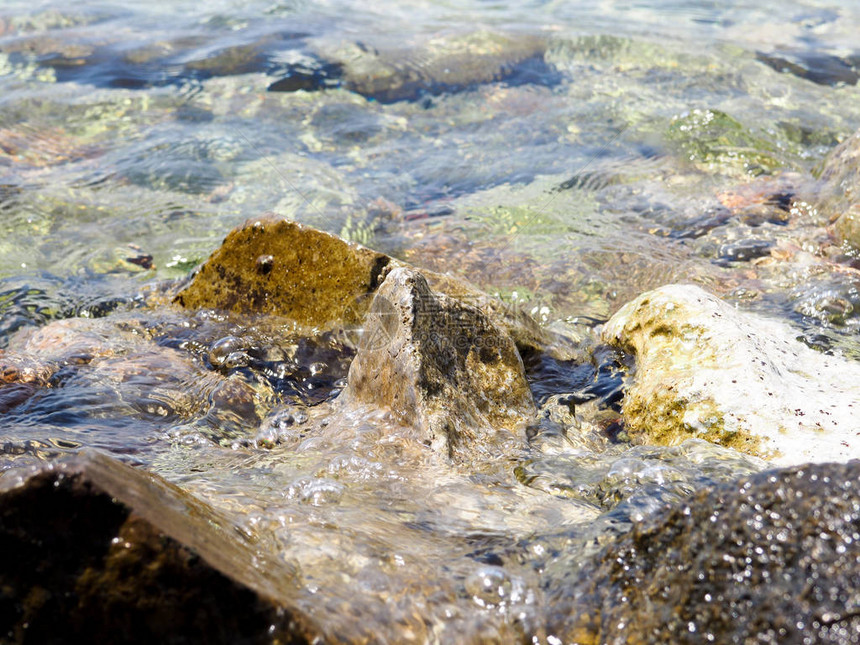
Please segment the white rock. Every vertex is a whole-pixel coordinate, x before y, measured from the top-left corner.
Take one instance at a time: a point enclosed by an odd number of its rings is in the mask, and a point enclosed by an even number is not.
[[[627,304],[612,317],[603,330],[604,341],[636,354],[637,366],[625,396],[623,411],[628,433],[636,442],[675,445],[690,437],[699,437],[771,460],[778,465],[847,460],[860,456],[860,364],[814,351],[796,340],[796,333],[783,323],[739,310],[693,285],[670,285],[645,293]]]

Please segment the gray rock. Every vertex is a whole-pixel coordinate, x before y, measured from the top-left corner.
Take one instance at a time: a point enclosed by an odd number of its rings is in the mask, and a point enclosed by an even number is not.
[[[860,461],[843,464],[809,465],[760,473],[733,483],[698,492],[686,503],[655,519],[639,525],[604,551],[595,561],[571,577],[571,583],[556,586],[550,597],[551,612],[549,632],[565,642],[619,644],[632,642],[651,643],[830,643],[844,645],[860,643]]]
[[[491,32],[480,30],[468,33],[442,35],[420,42],[409,43],[407,47],[370,47],[362,43],[332,43],[321,41],[315,45],[316,55],[326,62],[310,73],[294,73],[269,88],[276,90],[315,89],[331,86],[335,77],[348,90],[383,103],[417,99],[424,95],[462,90],[483,83],[504,80],[517,83],[530,82],[553,84],[559,81],[559,74],[544,62],[548,39],[539,35]]]
[[[620,309],[603,328],[604,341],[636,354],[636,369],[624,397],[623,416],[630,437],[639,442],[674,446],[691,437],[701,438],[785,465],[808,462],[839,461],[860,457],[860,364],[818,353],[795,340],[796,334],[783,323],[740,311],[693,285],[669,285],[643,294]]]
[[[524,439],[521,429],[534,416],[535,410],[520,356],[510,335],[485,312],[472,305],[431,290],[424,276],[414,270],[399,268],[390,272],[376,294],[366,320],[359,350],[350,368],[347,387],[342,396],[348,404],[367,403],[390,409],[402,422],[417,428],[423,441],[437,452],[456,461],[483,460],[507,453]]]

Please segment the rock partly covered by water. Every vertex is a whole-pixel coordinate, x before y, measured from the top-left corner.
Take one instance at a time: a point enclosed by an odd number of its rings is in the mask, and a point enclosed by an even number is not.
[[[124,642],[128,643],[179,642],[248,643],[280,642],[309,643],[319,632],[312,620],[289,604],[297,587],[296,572],[283,562],[269,556],[244,539],[215,510],[155,476],[130,467],[101,453],[87,452],[69,461],[49,464],[22,477],[9,470],[0,481],[0,548],[5,555],[0,572],[0,628],[4,642]]]
[[[552,593],[556,619],[549,629],[564,641],[585,644],[610,643],[815,643],[854,644],[860,640],[860,461],[843,464],[817,464],[766,472],[695,494],[689,501],[659,518],[637,526],[578,574],[578,583],[558,587]]]
[[[509,451],[499,448],[499,444],[520,444],[525,437],[518,430],[535,415],[535,409],[520,356],[510,335],[485,312],[471,304],[432,291],[423,275],[415,270],[399,268],[391,271],[377,292],[366,320],[358,352],[350,367],[347,388],[342,396],[348,401],[359,401],[390,409],[402,421],[419,429],[424,442],[441,454],[456,458],[489,458]]]
[[[671,446],[691,437],[702,438],[786,465],[807,462],[843,461],[860,456],[860,364],[818,353],[795,340],[796,335],[784,324],[740,311],[692,285],[670,285],[645,293],[620,309],[604,327],[603,339],[636,355],[636,370],[625,394],[623,411],[626,427],[634,440]]]
[[[857,132],[834,149],[825,160],[822,167],[821,179],[823,183],[820,194],[820,208],[833,221],[836,234],[856,248],[860,248],[860,132]]]
[[[267,214],[250,220],[230,233],[222,244],[196,272],[191,282],[176,296],[175,301],[188,309],[207,308],[227,310],[237,313],[268,313],[290,318],[301,324],[324,327],[360,324],[370,305],[374,294],[390,270],[409,265],[384,254],[316,229]],[[428,271],[421,271],[433,289],[483,311],[510,334],[521,352],[549,352],[566,360],[579,352],[571,339],[544,329],[524,311],[507,306],[459,277]]]
[[[187,308],[214,308],[243,313],[265,313],[286,316],[304,325],[324,327],[341,320],[347,312],[366,307],[371,300],[366,297],[375,290],[391,258],[387,256],[321,231],[273,216],[267,216],[251,219],[228,235],[220,247],[200,268],[189,285],[178,294],[175,301]]]

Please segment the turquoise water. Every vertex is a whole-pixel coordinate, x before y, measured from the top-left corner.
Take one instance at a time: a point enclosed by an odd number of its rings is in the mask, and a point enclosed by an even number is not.
[[[630,447],[587,428],[574,440],[539,431],[517,464],[491,464],[480,476],[438,471],[381,417],[340,419],[342,439],[297,437],[290,448],[265,449],[260,430],[312,411],[340,389],[353,349],[339,337],[302,338],[288,321],[175,311],[158,300],[168,281],[181,280],[242,221],[267,210],[347,237],[423,267],[457,273],[553,325],[586,335],[634,295],[668,282],[692,280],[742,307],[779,316],[795,325],[800,339],[821,350],[858,357],[856,253],[831,237],[816,202],[815,169],[830,149],[860,127],[860,11],[854,3],[792,2],[595,2],[463,3],[238,2],[118,4],[5,2],[0,7],[0,348],[43,380],[0,388],[2,468],[31,464],[92,445],[162,474],[232,515],[243,532],[299,567],[308,604],[338,624],[345,605],[368,615],[367,628],[394,642],[419,596],[436,639],[465,632],[506,640],[539,631],[547,572],[567,570],[610,536],[699,487],[761,468],[763,463],[699,442],[668,449]],[[581,366],[536,366],[531,383],[542,401],[593,374]],[[614,356],[599,356],[594,364],[612,391]],[[618,413],[605,399],[597,420],[609,427]],[[224,347],[240,352],[239,364],[224,364]]]

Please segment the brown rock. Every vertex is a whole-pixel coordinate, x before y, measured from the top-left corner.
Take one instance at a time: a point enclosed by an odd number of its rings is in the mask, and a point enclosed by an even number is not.
[[[246,313],[252,312],[282,315],[305,325],[325,327],[341,320],[346,312],[371,301],[366,296],[374,291],[392,259],[387,256],[315,229],[267,215],[263,217],[249,220],[228,235],[219,249],[200,267],[190,284],[177,295],[175,301],[186,308],[214,308]]]
[[[468,458],[486,461],[487,457],[506,453],[521,440],[518,429],[534,416],[535,410],[520,356],[510,335],[486,313],[473,305],[432,291],[423,275],[414,270],[398,268],[391,271],[377,292],[368,315],[358,352],[350,368],[347,388],[343,395],[345,401],[369,403],[390,409],[405,423],[417,427],[425,443],[441,454],[462,462]]]
[[[343,67],[344,85],[350,90],[369,98],[384,102],[416,99],[424,93],[436,94],[446,91],[462,89],[473,85],[500,80],[510,76],[519,64],[529,60],[542,62],[547,46],[547,39],[538,36],[501,34],[484,31],[477,31],[472,33],[438,37],[421,44],[404,49],[370,50],[359,45],[343,45],[332,53],[332,59]]]
[[[130,467],[100,453],[86,452],[73,460],[52,464],[21,478],[9,470],[0,481],[0,547],[7,556],[0,570],[0,628],[4,642],[249,643],[306,643],[320,632],[303,613],[288,606],[296,588],[296,573],[282,562],[272,559],[239,537],[227,521],[206,505],[155,476]]]
[[[377,288],[389,270],[408,265],[386,255],[307,226],[266,215],[248,221],[228,235],[221,246],[198,270],[191,283],[176,296],[174,301],[187,308],[207,308],[224,309],[239,313],[269,313],[289,317],[302,324],[324,327],[360,323]],[[568,359],[578,354],[575,344],[570,339],[545,330],[526,313],[508,306],[458,277],[429,271],[422,271],[433,289],[482,310],[511,335],[521,352],[549,352],[561,359]]]

